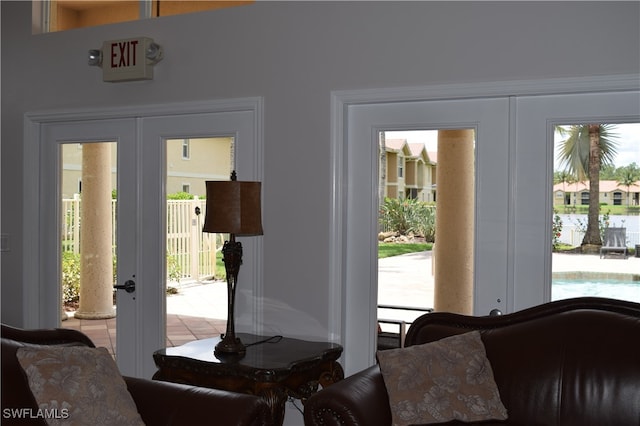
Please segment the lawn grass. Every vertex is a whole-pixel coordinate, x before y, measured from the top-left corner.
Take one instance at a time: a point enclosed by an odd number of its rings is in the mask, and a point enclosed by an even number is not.
[[[379,243],[378,248],[378,258],[384,258],[389,257],[396,256],[409,253],[425,251],[432,249],[432,243]]]
[[[216,279],[222,280],[226,280],[226,271],[224,263],[222,260],[223,254],[222,256],[222,251],[217,251],[216,254],[215,276]]]

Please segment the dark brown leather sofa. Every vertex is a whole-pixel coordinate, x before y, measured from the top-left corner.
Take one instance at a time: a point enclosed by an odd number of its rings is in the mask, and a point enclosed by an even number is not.
[[[191,386],[124,376],[124,379],[145,424],[150,426],[159,425],[233,425],[262,426],[270,424],[270,410],[265,400],[255,396]],[[2,407],[0,423],[4,425],[46,425],[45,420],[34,416],[25,416],[21,419],[11,415],[11,409],[30,409],[36,412],[38,407],[29,387],[26,376],[23,372],[16,357],[16,351],[22,345],[74,345],[78,344],[94,347],[90,339],[81,332],[68,329],[24,330],[2,325],[1,351],[1,395]]]
[[[599,298],[578,298],[548,303],[511,314],[495,317],[475,317],[446,313],[424,314],[410,327],[406,339],[407,346],[430,342],[449,336],[476,330],[480,331],[502,400],[508,412],[509,420],[485,423],[481,425],[562,426],[625,426],[640,425],[640,304]],[[315,394],[306,402],[304,417],[306,426],[335,425],[387,426],[391,424],[391,416],[386,389],[379,367],[372,366]],[[453,422],[448,424],[470,424]]]

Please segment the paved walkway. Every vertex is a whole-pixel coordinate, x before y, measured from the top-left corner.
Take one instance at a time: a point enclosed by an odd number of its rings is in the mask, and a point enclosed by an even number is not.
[[[426,251],[387,258],[379,259],[378,290],[378,304],[395,305],[417,307],[433,307],[433,296],[432,251]],[[612,274],[631,274],[640,275],[640,258],[632,257],[625,259],[608,256],[602,259],[597,255],[561,254],[554,253],[552,259],[552,272],[598,272]],[[387,318],[400,319],[411,322],[422,313],[418,312],[404,312],[396,310],[378,309],[378,318]],[[397,331],[397,326],[382,324],[383,331]]]
[[[626,259],[612,255],[608,255],[602,259],[597,255],[558,254],[553,254],[552,265],[553,272],[578,271],[589,272],[602,272],[632,274],[640,274],[640,258],[630,256]]]
[[[193,340],[217,336],[225,331],[227,308],[226,282],[209,282],[202,284],[182,287],[178,294],[167,296],[167,346],[177,346]],[[380,259],[378,280],[379,304],[419,307],[431,307],[433,303],[432,253],[428,251]],[[607,258],[602,260],[596,255],[554,254],[552,262],[554,272],[580,271],[595,272],[610,272],[632,274],[640,274],[640,258],[630,257],[626,259]],[[113,352],[115,348],[115,329],[116,319],[104,320],[80,320],[71,318],[63,322],[62,327],[79,329],[88,335],[99,346],[105,346]],[[379,310],[378,314],[380,318],[393,318],[411,321],[421,313],[407,313],[403,314],[399,311]]]

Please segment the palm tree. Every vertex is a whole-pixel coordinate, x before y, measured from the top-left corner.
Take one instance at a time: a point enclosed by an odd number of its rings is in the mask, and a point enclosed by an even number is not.
[[[640,180],[640,169],[635,162],[620,168],[618,171],[616,181],[621,185],[626,186],[627,190],[627,200],[628,208],[630,205],[630,200],[631,198],[629,192],[630,186],[635,184],[636,182]]]
[[[384,205],[385,195],[385,189],[387,182],[387,175],[386,177],[387,169],[387,164],[386,141],[386,134],[384,131],[379,133],[379,189],[379,205],[380,207]]]
[[[589,179],[589,203],[587,227],[582,246],[594,245],[601,246],[602,242],[600,234],[598,217],[599,213],[599,176],[601,165],[612,164],[616,154],[617,142],[617,137],[611,133],[613,125],[607,124],[587,124],[585,125],[575,125],[567,127],[558,126],[557,130],[562,135],[568,135],[567,139],[561,141],[560,154],[561,163],[569,173],[575,174],[580,181]]]

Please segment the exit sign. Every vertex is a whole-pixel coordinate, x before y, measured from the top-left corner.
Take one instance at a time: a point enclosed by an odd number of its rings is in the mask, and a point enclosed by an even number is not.
[[[150,38],[144,37],[136,38],[106,41],[102,45],[102,59],[103,81],[108,82],[140,80],[146,80],[153,79],[153,69],[156,61],[147,58],[145,54],[147,50],[154,41]]]

